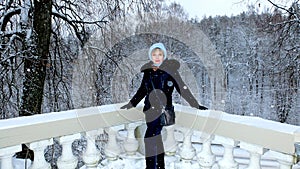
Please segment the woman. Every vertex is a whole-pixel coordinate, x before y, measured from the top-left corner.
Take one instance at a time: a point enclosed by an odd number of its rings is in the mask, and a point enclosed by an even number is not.
[[[167,59],[167,53],[166,49],[162,43],[155,43],[150,47],[149,52],[149,56],[150,62],[149,62],[142,66],[141,70],[144,74],[141,84],[138,90],[129,103],[121,107],[121,109],[129,109],[136,106],[141,100],[145,97],[143,112],[145,113],[147,128],[144,138],[145,146],[146,169],[164,169],[164,148],[161,135],[162,126],[159,119],[162,109],[163,108],[170,109],[174,109],[172,102],[172,94],[175,87],[178,92],[191,106],[202,110],[206,110],[207,108],[198,104],[197,100],[194,97],[183,81],[179,74],[178,70],[180,66],[179,62],[175,60]]]

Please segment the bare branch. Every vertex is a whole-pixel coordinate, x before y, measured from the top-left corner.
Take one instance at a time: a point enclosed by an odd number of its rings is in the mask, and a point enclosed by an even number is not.
[[[276,4],[270,0],[266,0],[274,6],[287,12],[292,15],[296,14],[295,13],[289,10],[284,7],[280,6],[277,4]]]
[[[77,38],[82,42],[80,43],[84,43],[84,37],[82,37],[82,33],[78,28],[78,27],[74,21],[70,20],[65,16],[61,14],[54,12],[52,12],[52,15],[65,21],[72,27],[75,33]]]
[[[21,8],[17,8],[15,9],[14,9],[10,11],[9,10],[6,14],[5,12],[2,19],[1,17],[0,24],[1,31],[5,31],[6,26],[9,21],[10,20],[12,16],[17,15],[21,13]]]
[[[274,23],[270,23],[271,26],[275,26],[284,25],[295,23],[300,23],[300,20],[296,19],[290,19],[292,20],[288,20],[281,22],[273,24]]]

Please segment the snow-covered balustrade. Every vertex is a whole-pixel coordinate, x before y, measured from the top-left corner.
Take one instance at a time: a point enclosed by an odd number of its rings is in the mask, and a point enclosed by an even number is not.
[[[56,161],[57,167],[61,169],[71,169],[77,167],[79,159],[73,154],[72,147],[73,142],[82,137],[86,138],[86,146],[81,154],[84,165],[82,168],[144,168],[145,164],[143,155],[143,134],[145,127],[143,120],[144,116],[140,107],[127,110],[120,110],[119,107],[124,104],[114,104],[95,107],[58,112],[4,120],[0,120],[0,169],[13,169],[13,155],[17,152],[21,150],[21,144],[27,144],[35,153],[35,160],[30,166],[31,169],[46,168],[51,168],[50,164],[45,160],[44,153],[46,147],[53,144],[53,139],[57,140],[62,148],[60,157]],[[262,119],[257,117],[248,117],[228,114],[224,112],[212,110],[198,110],[187,106],[175,105],[176,115],[176,125],[163,128],[163,136],[166,154],[166,169],[189,168],[199,168],[207,169],[211,168],[228,169],[246,168],[248,169],[271,168],[299,168],[297,164],[297,154],[300,141],[300,127]],[[106,143],[104,152],[106,159],[101,160],[100,152],[96,145],[95,141],[98,135],[108,133],[108,139]]]

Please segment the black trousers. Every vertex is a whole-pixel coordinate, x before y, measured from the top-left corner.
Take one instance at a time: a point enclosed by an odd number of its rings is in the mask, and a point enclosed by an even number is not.
[[[146,112],[147,129],[144,137],[145,149],[146,169],[164,169],[165,164],[164,163],[164,148],[162,140],[161,132],[163,127],[160,124],[159,116],[155,116],[158,118],[153,118],[154,112]]]

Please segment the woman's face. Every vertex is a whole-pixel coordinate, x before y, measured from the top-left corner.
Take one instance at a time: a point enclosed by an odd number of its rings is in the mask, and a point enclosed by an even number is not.
[[[162,63],[164,59],[164,54],[162,50],[160,49],[154,49],[151,54],[153,63],[158,64]]]

